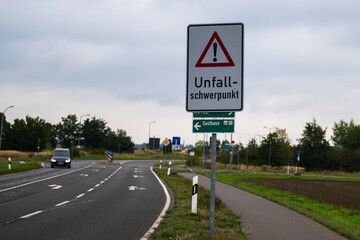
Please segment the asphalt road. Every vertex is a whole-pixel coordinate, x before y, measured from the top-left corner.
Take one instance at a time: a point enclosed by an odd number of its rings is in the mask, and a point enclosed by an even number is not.
[[[0,177],[0,239],[124,239],[128,240],[135,239],[141,239],[157,219],[164,207],[166,200],[163,188],[150,169],[153,161],[128,161],[124,162],[116,161],[112,164],[104,164],[106,161],[72,161],[72,169],[57,167],[52,169],[48,163],[43,169]]]

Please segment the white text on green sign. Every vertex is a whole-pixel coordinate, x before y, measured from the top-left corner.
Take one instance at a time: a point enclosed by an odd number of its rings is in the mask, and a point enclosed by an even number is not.
[[[234,131],[234,121],[233,119],[229,120],[221,120],[214,119],[210,120],[193,120],[193,132],[196,133],[233,133]]]

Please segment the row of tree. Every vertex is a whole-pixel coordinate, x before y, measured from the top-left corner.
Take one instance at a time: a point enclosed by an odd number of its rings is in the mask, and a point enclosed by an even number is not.
[[[326,134],[327,128],[324,128],[317,124],[316,119],[306,124],[297,145],[292,145],[287,133],[285,129],[278,129],[264,137],[258,144],[255,138],[250,139],[247,146],[239,145],[235,145],[234,149],[239,151],[234,153],[234,163],[237,163],[238,158],[242,164],[248,162],[249,165],[260,165],[283,166],[296,164],[298,152],[300,152],[300,159],[299,164],[309,170],[320,170],[327,169],[332,170],[355,171],[360,171],[360,125],[355,124],[353,120],[348,123],[342,120],[338,123],[334,123],[332,139],[333,146],[330,145],[329,140],[326,139]],[[222,144],[218,141],[219,154],[217,160],[225,163],[229,163],[229,152],[225,150],[221,150],[221,146],[225,145],[229,142],[225,140]],[[196,144],[195,150],[199,155],[202,154],[204,142],[199,140]],[[205,145],[209,145],[206,141]]]
[[[27,115],[25,119],[15,119],[13,124],[9,124],[4,117],[3,130],[3,135],[1,149],[6,150],[33,151],[39,151],[50,147],[54,148],[58,146],[69,148],[79,145],[91,149],[110,149],[116,152],[132,152],[133,150],[134,144],[129,136],[128,137],[125,130],[119,129],[116,132],[111,130],[103,119],[94,117],[87,119],[82,123],[80,124],[76,115],[69,115],[66,117],[62,117],[59,123],[54,125],[38,117],[34,118]],[[0,112],[0,120],[2,116]]]

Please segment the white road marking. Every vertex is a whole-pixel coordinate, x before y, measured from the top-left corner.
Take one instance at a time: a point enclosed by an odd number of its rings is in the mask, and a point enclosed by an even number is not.
[[[138,175],[133,175],[134,178],[144,178],[144,176]]]
[[[37,211],[32,213],[31,213],[24,216],[20,217],[21,219],[25,219],[38,214],[44,212],[42,211]]]
[[[89,175],[87,174],[78,174],[81,176],[87,177]]]
[[[51,185],[47,185],[50,187],[54,190],[56,190],[62,188],[62,186],[60,185],[53,184]]]
[[[130,186],[127,188],[131,191],[133,191],[137,189],[137,187],[135,186]]]
[[[54,205],[57,207],[64,205],[72,201],[82,197],[86,194],[84,193],[83,193],[79,195],[74,199],[69,201],[65,201],[61,203]],[[23,216],[18,219],[25,219],[41,213],[45,211],[41,210]],[[38,182],[39,182],[50,179],[60,176],[65,175],[70,173],[62,174],[45,179],[39,180],[32,182],[33,183]],[[1,190],[0,192],[16,188],[22,186],[28,185],[32,183],[27,183],[28,184],[25,184],[10,188]],[[53,184],[55,185],[48,185],[51,187],[59,187],[61,188],[62,186]],[[122,167],[121,166],[112,174],[114,174],[119,171]],[[72,172],[78,171],[86,168],[91,166],[87,166],[87,167],[73,171]],[[94,190],[94,188],[91,188],[86,192],[90,192]],[[145,188],[140,188],[140,190],[145,190]],[[100,186],[100,184],[98,184],[94,186]],[[138,187],[134,186],[132,186],[136,188]],[[103,180],[102,182],[104,182]]]
[[[27,183],[19,185],[4,189],[1,189],[0,192],[2,192],[14,189],[25,186],[35,183],[44,181],[58,177],[62,176],[78,171],[85,169],[89,167],[91,167],[91,165],[90,165],[88,166],[87,166],[83,168],[75,170],[61,174],[54,176],[42,179],[41,179]]]
[[[152,235],[155,230],[159,225],[163,218],[165,217],[166,213],[170,206],[170,202],[171,200],[170,196],[166,187],[159,178],[153,170],[153,167],[150,168],[151,171],[157,179],[162,187],[165,193],[166,197],[166,202],[164,207],[162,211],[155,222],[154,223],[141,239],[142,240],[148,240]]]
[[[57,207],[64,205],[70,202],[71,201],[65,201],[61,203],[54,205]]]
[[[76,198],[80,198],[84,196],[86,194],[81,194],[76,197]]]

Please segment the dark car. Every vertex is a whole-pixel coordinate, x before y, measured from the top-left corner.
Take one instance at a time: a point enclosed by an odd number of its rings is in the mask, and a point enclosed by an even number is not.
[[[53,168],[55,166],[66,166],[69,168],[71,168],[71,157],[69,149],[65,148],[56,148],[54,151],[54,152],[51,159],[51,168]]]

